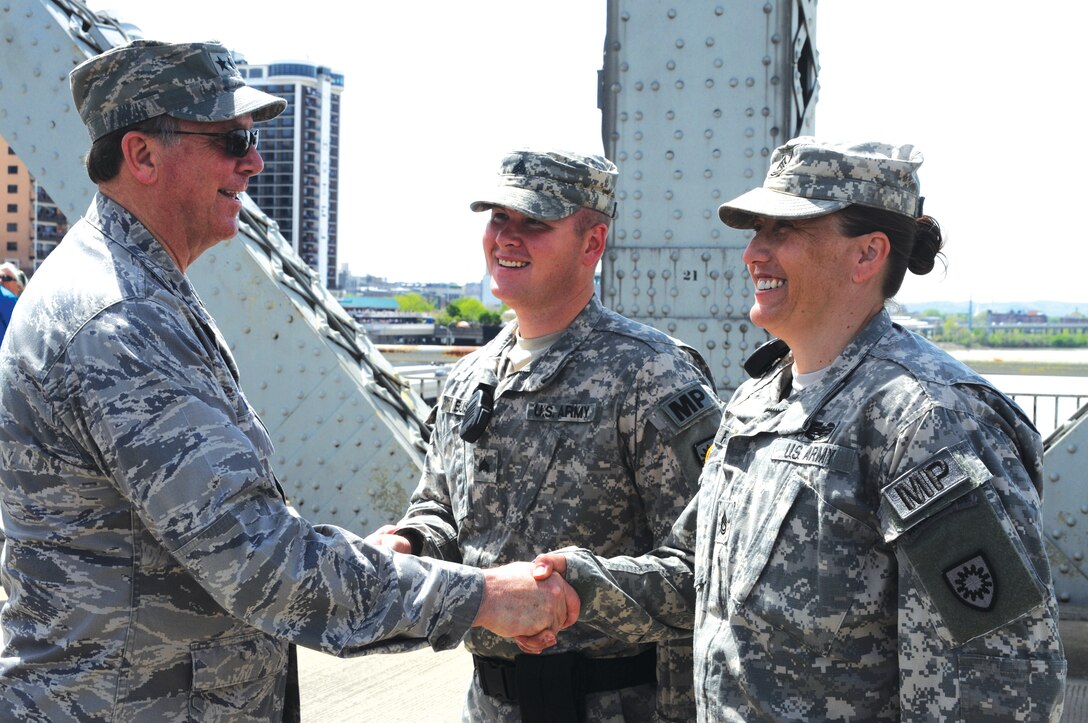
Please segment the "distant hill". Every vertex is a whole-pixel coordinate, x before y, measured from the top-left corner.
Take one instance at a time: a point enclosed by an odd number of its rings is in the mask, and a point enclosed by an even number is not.
[[[1031,301],[1027,302],[974,302],[972,309],[975,314],[987,310],[998,312],[1023,311],[1037,311],[1051,317],[1064,317],[1076,312],[1088,315],[1088,301],[1081,303],[1074,303],[1050,301]],[[943,301],[927,301],[899,303],[908,313],[916,314],[929,309],[934,309],[943,314],[960,313],[966,313],[968,309],[968,302],[962,301],[957,302]]]

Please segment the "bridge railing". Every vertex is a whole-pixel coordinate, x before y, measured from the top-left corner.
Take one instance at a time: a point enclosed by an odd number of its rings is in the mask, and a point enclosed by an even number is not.
[[[1088,394],[1036,393],[1007,393],[1028,415],[1045,438],[1069,419],[1083,406],[1088,402]],[[433,405],[441,392],[450,359],[444,359],[445,364],[434,361],[407,365],[397,365],[398,371],[408,384],[429,404]]]
[[[1088,402],[1088,395],[1082,394],[1036,393],[1018,393],[1010,395],[1031,418],[1044,438],[1069,419]]]

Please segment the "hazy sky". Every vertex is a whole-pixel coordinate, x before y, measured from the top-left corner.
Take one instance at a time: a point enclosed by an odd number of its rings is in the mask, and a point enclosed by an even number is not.
[[[355,274],[370,273],[400,281],[478,281],[485,273],[479,243],[484,218],[466,207],[479,183],[490,183],[502,154],[513,146],[540,144],[601,152],[601,117],[596,105],[596,78],[602,65],[606,2],[588,0],[427,0],[358,4],[354,22],[338,11],[341,2],[269,0],[256,4],[187,0],[182,5],[133,0],[91,0],[90,7],[140,26],[148,37],[174,41],[216,38],[256,63],[302,59],[343,72],[340,254]],[[1088,25],[1088,3],[1073,1],[1012,7],[974,0],[825,0],[817,5],[817,46],[820,68],[815,134],[830,140],[883,140],[916,145],[927,158],[920,172],[927,211],[941,223],[947,238],[948,271],[907,279],[898,299],[992,302],[1050,300],[1088,303],[1086,233],[1065,215],[1084,206],[1075,160],[1078,141],[1082,29]]]

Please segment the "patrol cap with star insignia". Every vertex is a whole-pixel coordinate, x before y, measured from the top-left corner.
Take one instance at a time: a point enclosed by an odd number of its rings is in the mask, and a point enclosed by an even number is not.
[[[855,205],[881,209],[915,218],[922,214],[922,201],[917,171],[923,160],[922,154],[911,145],[896,145],[878,142],[867,142],[848,145],[825,142],[810,136],[803,136],[791,140],[774,150],[764,183],[719,207],[719,216],[726,225],[740,229],[752,229],[757,216],[778,219],[803,219],[819,217]]]
[[[480,194],[480,199],[469,204],[472,211],[479,212],[496,207],[510,208],[533,218],[544,220],[558,220],[571,215],[581,208],[590,208],[611,217],[615,216],[617,205],[614,194],[618,169],[609,159],[598,155],[585,155],[563,150],[538,151],[523,149],[510,152],[502,159],[496,187]]]
[[[217,41],[181,43],[169,43],[141,39],[110,49],[79,64],[70,72],[70,85],[77,109],[94,142],[112,132],[160,115],[186,120],[205,122],[224,121],[251,114],[256,123],[274,118],[286,108],[285,100],[246,85],[229,51]]]

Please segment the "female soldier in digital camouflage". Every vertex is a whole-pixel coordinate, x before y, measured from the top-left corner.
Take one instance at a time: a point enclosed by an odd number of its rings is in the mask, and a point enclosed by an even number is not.
[[[575,550],[539,558],[563,573],[582,597],[582,621],[622,638],[651,639],[694,628],[695,676],[700,720],[1056,720],[1060,717],[1066,668],[1040,520],[1042,452],[1039,434],[1015,403],[937,347],[891,322],[884,303],[900,289],[906,270],[928,274],[942,245],[941,229],[921,210],[917,173],[922,156],[910,146],[868,143],[843,147],[804,136],[775,150],[765,183],[718,209],[726,225],[756,231],[743,256],[755,288],[751,319],[775,337],[745,364],[753,378],[738,388],[728,405],[702,476],[700,493],[677,523],[667,546],[635,560],[605,560]]]

